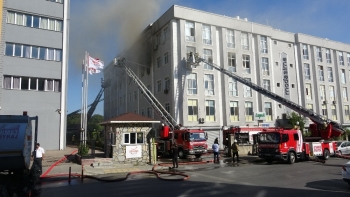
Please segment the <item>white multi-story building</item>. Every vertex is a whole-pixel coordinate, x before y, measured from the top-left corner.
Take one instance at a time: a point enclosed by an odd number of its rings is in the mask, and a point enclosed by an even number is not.
[[[258,112],[265,112],[266,118],[263,122],[265,126],[274,126],[276,119],[281,118],[283,114],[291,111],[278,102],[262,95],[244,85],[214,69],[209,65],[202,63],[195,68],[189,69],[186,65],[186,61],[190,52],[198,53],[202,57],[211,62],[237,74],[266,89],[340,123],[344,126],[350,126],[350,120],[348,92],[350,88],[350,45],[312,36],[281,31],[272,27],[251,22],[246,19],[233,18],[184,7],[174,5],[152,24],[147,27],[142,33],[142,37],[132,48],[118,56],[127,58],[127,64],[149,88],[175,119],[185,127],[199,127],[209,132],[210,138],[219,137],[222,126],[248,126],[259,125],[254,115]],[[108,119],[127,112],[132,112],[154,118],[158,118],[151,107],[142,96],[137,87],[122,69],[114,67],[111,63],[104,71],[104,78],[112,80],[112,87],[105,90],[104,117]]]

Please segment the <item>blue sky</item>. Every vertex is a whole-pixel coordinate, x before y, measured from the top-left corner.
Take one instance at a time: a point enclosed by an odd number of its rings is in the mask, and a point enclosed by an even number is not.
[[[69,113],[78,109],[81,107],[81,66],[85,51],[89,52],[91,56],[101,59],[107,64],[136,37],[139,32],[143,30],[146,26],[152,23],[174,4],[214,13],[231,17],[239,16],[245,18],[252,22],[272,26],[273,28],[295,33],[302,33],[328,39],[350,44],[350,27],[349,23],[350,15],[350,0],[71,0],[70,17],[70,34],[69,69],[68,92],[67,109]],[[92,103],[100,90],[100,82],[103,75],[99,74],[89,76],[88,103]],[[103,102],[101,102],[96,109],[95,114],[99,114],[103,115]]]

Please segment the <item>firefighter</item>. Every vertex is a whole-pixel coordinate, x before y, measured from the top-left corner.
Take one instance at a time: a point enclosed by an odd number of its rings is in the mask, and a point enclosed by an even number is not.
[[[177,142],[174,142],[172,148],[172,156],[173,168],[178,168],[178,147],[176,143]]]
[[[237,144],[237,140],[234,140],[234,141],[231,147],[232,153],[232,161],[235,162],[235,155],[237,158],[237,162],[239,162],[239,153],[238,155],[239,149]]]

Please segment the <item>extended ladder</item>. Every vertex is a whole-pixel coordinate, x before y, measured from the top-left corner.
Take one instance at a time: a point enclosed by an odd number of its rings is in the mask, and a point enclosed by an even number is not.
[[[306,117],[310,118],[313,122],[318,124],[325,125],[331,124],[333,128],[333,129],[337,130],[343,134],[344,130],[339,123],[333,121],[329,119],[327,119],[315,113],[311,110],[297,104],[280,96],[253,83],[248,80],[233,73],[221,67],[202,58],[198,57],[198,54],[190,54],[190,58],[189,58],[187,63],[190,65],[197,65],[201,62],[203,62],[211,66],[217,70],[231,77],[236,80],[253,89],[259,93],[272,99],[299,113]]]
[[[144,96],[145,98],[148,102],[153,108],[161,119],[169,126],[171,130],[179,129],[180,127],[176,121],[175,120],[155,97],[151,92],[142,82],[137,76],[130,68],[126,66],[126,59],[124,58],[115,58],[114,61],[114,65],[118,67],[124,68],[124,69],[129,76],[138,86],[139,89]]]

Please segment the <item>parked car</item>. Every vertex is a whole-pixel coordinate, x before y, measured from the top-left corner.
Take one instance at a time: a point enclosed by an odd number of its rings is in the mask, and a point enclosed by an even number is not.
[[[340,155],[345,154],[350,154],[350,142],[348,141],[338,141],[340,142],[336,142],[337,146],[336,153]]]
[[[348,162],[342,166],[342,174],[343,180],[349,184],[350,186],[350,161]]]

